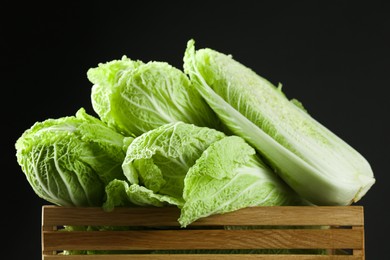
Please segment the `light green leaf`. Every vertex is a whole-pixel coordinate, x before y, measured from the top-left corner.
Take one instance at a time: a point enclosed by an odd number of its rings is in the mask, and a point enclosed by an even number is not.
[[[111,127],[127,136],[138,136],[150,130],[152,130],[162,125],[180,121],[197,125],[211,127],[217,129],[222,126],[217,117],[200,95],[193,87],[187,76],[180,70],[172,66],[165,62],[152,61],[145,64],[139,61],[132,61],[126,57],[121,60],[113,61],[97,66],[99,67],[89,69],[87,74],[89,79],[93,84],[91,97],[93,107],[103,122],[105,122]]]
[[[216,214],[222,214],[246,207],[255,206],[298,205],[302,205],[306,204],[303,200],[299,198],[295,192],[289,187],[267,166],[257,157],[255,149],[248,145],[242,138],[235,136],[229,136],[211,144],[197,161],[195,165],[191,167],[185,178],[184,192],[183,195],[185,202],[182,208],[179,223],[184,227],[198,219]]]
[[[137,184],[133,184],[129,185],[127,181],[121,180],[112,180],[106,187],[106,199],[103,205],[103,209],[106,211],[112,211],[116,207],[124,207],[147,206],[151,206],[160,207],[172,205],[179,206],[183,206],[183,200],[166,195],[157,194],[150,190],[144,187]]]

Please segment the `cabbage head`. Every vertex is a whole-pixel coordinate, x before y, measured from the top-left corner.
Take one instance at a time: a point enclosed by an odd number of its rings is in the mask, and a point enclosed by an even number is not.
[[[125,156],[126,145],[133,138],[126,138],[108,127],[98,119],[88,114],[81,107],[74,116],[69,116],[56,119],[48,119],[42,122],[37,122],[20,136],[15,145],[16,149],[17,162],[21,167],[29,183],[37,195],[43,199],[60,206],[102,206],[105,196],[105,186],[114,179],[125,179],[121,166]]]
[[[312,203],[318,205],[349,205],[360,200],[376,181],[369,163],[360,153],[314,118],[303,109],[301,104],[295,100],[289,100],[281,90],[281,86],[277,87],[270,82],[236,60],[232,56],[207,48],[195,50],[194,39],[187,42],[184,60],[184,71],[188,74],[196,88],[225,125],[234,134],[243,138],[258,151],[267,164],[271,166],[280,177],[301,196]]]
[[[144,206],[148,205],[161,206],[168,204],[179,206],[183,205],[183,199],[184,179],[189,169],[194,165],[196,161],[211,144],[225,137],[224,133],[208,127],[199,127],[194,125],[181,122],[166,124],[145,133],[134,139],[127,149],[127,153],[122,165],[123,171],[128,181],[114,181],[107,186],[107,200],[104,205],[105,210],[110,210],[115,207],[134,204]]]
[[[152,61],[145,63],[138,61],[134,61],[124,56],[119,60],[115,60],[105,63],[100,63],[97,67],[89,69],[87,73],[88,78],[93,84],[91,94],[92,105],[95,111],[99,116],[101,120],[121,133],[127,136],[138,136],[165,124],[181,121],[187,123],[219,129],[221,126],[219,119],[192,85],[188,77],[180,70],[165,62]]]

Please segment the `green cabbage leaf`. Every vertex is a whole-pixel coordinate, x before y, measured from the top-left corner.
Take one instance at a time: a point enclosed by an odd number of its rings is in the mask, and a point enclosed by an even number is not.
[[[307,203],[303,200],[289,187],[256,155],[256,151],[240,137],[236,136],[228,136],[212,144],[206,149],[202,155],[190,169],[185,177],[183,197],[185,202],[181,210],[181,214],[178,220],[180,224],[184,227],[198,219],[217,214],[221,214],[247,207],[256,206],[307,205]]]

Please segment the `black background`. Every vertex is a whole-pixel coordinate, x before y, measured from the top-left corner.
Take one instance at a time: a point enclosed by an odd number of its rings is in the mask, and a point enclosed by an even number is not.
[[[275,84],[281,82],[287,97],[300,99],[311,115],[358,150],[371,163],[377,182],[357,204],[365,206],[366,255],[369,260],[384,259],[388,254],[389,210],[389,143],[389,105],[388,98],[390,59],[390,11],[388,1],[378,1],[241,1],[214,2],[210,1],[168,4],[169,1],[150,1],[141,4],[136,1],[34,1],[28,4],[4,1],[1,10],[1,105],[2,117],[1,160],[2,164],[1,197],[2,225],[6,232],[1,255],[9,257],[3,259],[41,259],[41,206],[47,203],[36,196],[16,161],[14,144],[17,138],[36,121],[73,115],[81,106],[94,115],[90,101],[91,84],[86,77],[86,71],[99,63],[121,58],[123,54],[133,59],[166,61],[178,68],[182,68],[182,59],[187,41],[193,37],[197,49],[207,47],[229,54]]]

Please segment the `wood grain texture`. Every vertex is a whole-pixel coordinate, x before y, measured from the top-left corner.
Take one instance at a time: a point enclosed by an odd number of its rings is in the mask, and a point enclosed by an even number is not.
[[[327,225],[331,226],[344,225],[364,225],[363,212],[363,207],[359,206],[323,206],[319,207],[273,206],[267,207],[254,207],[241,209],[236,211],[220,215],[214,215],[199,220],[191,224],[192,226],[201,225],[279,225],[283,226],[300,225]],[[99,225],[122,226],[122,225],[141,226],[179,226],[178,220],[180,213],[179,209],[175,207],[155,208],[157,207],[124,208],[117,208],[110,212],[105,212],[100,208],[86,208],[43,206],[43,212],[45,219],[45,225]]]
[[[176,207],[158,208],[117,208],[111,212],[106,212],[99,208],[74,208],[51,206],[42,206],[42,255],[44,260],[65,259],[69,260],[94,259],[104,260],[115,259],[223,259],[265,259],[306,260],[311,259],[364,260],[364,217],[363,206],[341,206],[263,207],[257,207],[247,208],[224,214],[207,217],[194,222],[186,228],[181,228],[177,220],[180,213]],[[219,254],[151,254],[81,255],[66,256],[58,253],[64,250],[115,250],[137,250],[149,252],[155,250],[199,250],[212,250],[249,249],[325,249],[331,252],[327,255],[316,255],[311,253],[295,255],[261,254],[231,254],[227,255]],[[131,230],[109,231],[65,231],[60,228],[67,225],[72,226],[121,226],[132,227]],[[344,255],[335,254],[340,249],[346,249],[349,254]],[[224,229],[225,226],[233,226],[229,229]]]

